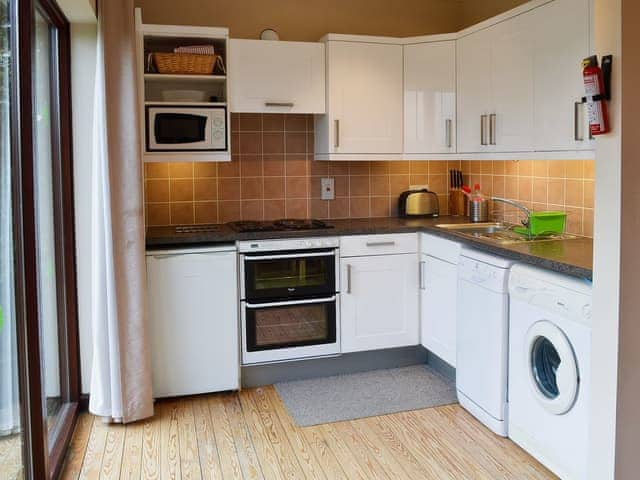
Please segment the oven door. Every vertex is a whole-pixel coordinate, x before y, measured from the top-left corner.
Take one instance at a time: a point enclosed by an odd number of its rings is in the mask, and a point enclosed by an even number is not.
[[[276,254],[262,255],[243,255],[242,260],[243,271],[242,299],[252,302],[256,302],[283,299],[314,298],[331,296],[337,292],[336,277],[336,250]]]
[[[332,296],[328,298],[256,304],[242,301],[243,364],[267,363],[302,358],[340,354],[339,309],[338,296]]]

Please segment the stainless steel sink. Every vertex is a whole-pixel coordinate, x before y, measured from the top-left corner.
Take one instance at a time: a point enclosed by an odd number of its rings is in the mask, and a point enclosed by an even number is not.
[[[536,242],[544,242],[556,240],[565,240],[578,238],[577,236],[568,234],[552,234],[533,237],[513,231],[514,225],[497,222],[488,222],[486,223],[439,224],[438,223],[437,227],[452,231],[470,238],[483,240],[502,245]]]

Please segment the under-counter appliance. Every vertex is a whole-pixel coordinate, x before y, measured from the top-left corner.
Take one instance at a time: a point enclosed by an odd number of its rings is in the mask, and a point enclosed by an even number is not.
[[[339,239],[334,237],[247,241],[237,242],[240,254],[240,273],[242,348],[242,364],[247,365],[340,354],[339,280],[337,275],[339,258]]]
[[[507,436],[507,417],[508,413],[507,392],[508,346],[508,276],[512,261],[474,250],[462,248],[458,262],[457,333],[456,364],[456,388],[460,404],[490,429],[501,436]]]
[[[422,189],[420,190],[412,190],[401,193],[399,199],[399,213],[401,217],[410,217],[414,216],[431,217],[439,217],[439,203],[437,194],[426,189]]]
[[[227,151],[227,111],[225,106],[164,105],[146,105],[146,149],[150,152],[154,152]]]

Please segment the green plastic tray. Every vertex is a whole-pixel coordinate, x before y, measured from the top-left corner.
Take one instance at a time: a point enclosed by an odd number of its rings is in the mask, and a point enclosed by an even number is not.
[[[515,227],[514,230],[519,233],[527,235],[536,236],[554,234],[564,234],[567,214],[565,212],[553,211],[543,211],[541,212],[531,212],[529,218],[529,228],[521,227]]]

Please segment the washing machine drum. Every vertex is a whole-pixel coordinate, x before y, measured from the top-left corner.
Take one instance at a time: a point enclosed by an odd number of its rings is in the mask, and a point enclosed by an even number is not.
[[[561,329],[549,321],[543,320],[537,322],[530,327],[527,333],[525,343],[526,364],[529,375],[529,381],[533,394],[541,405],[549,412],[556,415],[562,415],[569,411],[574,404],[578,394],[579,386],[579,370],[573,349],[567,337]]]

